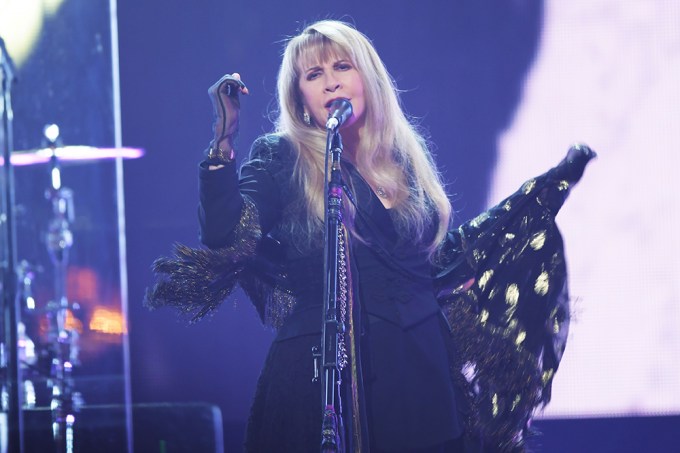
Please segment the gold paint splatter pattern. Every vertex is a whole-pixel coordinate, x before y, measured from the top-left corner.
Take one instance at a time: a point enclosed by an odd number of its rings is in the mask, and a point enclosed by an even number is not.
[[[489,269],[485,271],[484,271],[481,276],[477,282],[478,286],[480,290],[484,291],[489,281],[492,277],[494,272],[493,269]]]
[[[534,292],[540,296],[544,296],[548,293],[549,287],[549,275],[547,271],[542,271],[537,278],[534,285]]]
[[[505,301],[508,306],[506,310],[506,315],[508,319],[512,319],[517,308],[520,293],[517,284],[513,283],[508,285],[505,292]]]
[[[521,400],[521,394],[517,394],[514,399],[512,404],[511,411],[514,411],[516,407],[517,407]]]
[[[486,310],[482,310],[482,311],[480,314],[480,322],[482,325],[486,324],[487,321],[489,317],[489,312]]]
[[[536,184],[536,180],[534,179],[530,179],[524,183],[520,190],[521,190],[523,194],[527,195],[535,188]]]
[[[544,246],[546,238],[546,231],[543,230],[536,233],[531,237],[530,244],[531,248],[536,251],[541,249]]]
[[[470,220],[469,225],[473,228],[479,228],[482,223],[486,221],[489,217],[489,213],[485,211],[476,217],[471,221]]]

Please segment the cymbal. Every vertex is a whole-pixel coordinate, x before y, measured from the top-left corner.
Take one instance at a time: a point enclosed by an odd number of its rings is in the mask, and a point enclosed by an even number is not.
[[[117,148],[103,148],[88,146],[63,146],[54,148],[45,148],[17,151],[13,152],[11,158],[12,165],[17,166],[22,166],[49,163],[52,156],[56,156],[57,160],[61,163],[71,162],[72,163],[96,161],[100,160],[120,158],[127,159],[135,159],[144,156],[144,150],[140,148],[121,147]],[[4,160],[0,156],[0,165],[4,164]]]

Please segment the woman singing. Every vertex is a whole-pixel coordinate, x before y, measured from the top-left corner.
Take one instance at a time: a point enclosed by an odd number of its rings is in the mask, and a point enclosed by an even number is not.
[[[315,380],[314,347],[320,346],[324,297],[324,170],[327,133],[325,125],[334,101],[349,100],[353,112],[339,129],[342,140],[342,200],[340,317],[346,327],[340,339],[342,417],[341,444],[347,451],[404,452],[522,451],[532,411],[549,400],[551,382],[564,348],[568,315],[565,268],[560,235],[553,220],[572,183],[579,179],[586,163],[594,154],[586,146],[574,147],[562,164],[526,184],[504,202],[458,228],[451,229],[451,205],[425,141],[401,109],[397,89],[369,39],[344,22],[326,20],[312,24],[287,42],[277,82],[278,115],[274,131],[256,140],[245,163],[236,171],[234,140],[239,121],[240,95],[249,93],[239,74],[224,75],[209,91],[215,113],[214,138],[199,169],[201,239],[208,249],[177,248],[175,259],[158,259],[155,269],[162,277],[146,298],[150,307],[173,305],[197,319],[214,310],[238,283],[247,293],[264,321],[278,331],[259,378],[244,445],[250,452],[304,452],[320,450],[322,409],[320,380]]]

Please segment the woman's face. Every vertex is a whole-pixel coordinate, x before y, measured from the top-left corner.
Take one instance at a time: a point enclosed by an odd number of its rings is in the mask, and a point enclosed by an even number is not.
[[[311,63],[307,65],[303,62],[299,84],[300,90],[304,107],[317,125],[325,125],[329,114],[329,105],[334,99],[345,98],[351,102],[353,109],[353,114],[340,128],[357,127],[363,124],[366,107],[365,105],[364,90],[362,79],[358,71],[349,60],[339,57],[331,57],[328,61],[321,63]]]

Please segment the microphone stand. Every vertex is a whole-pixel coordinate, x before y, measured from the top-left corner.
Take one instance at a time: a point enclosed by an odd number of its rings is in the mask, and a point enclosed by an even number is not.
[[[1,88],[0,115],[2,119],[2,126],[0,130],[0,141],[3,156],[2,171],[4,213],[4,227],[2,242],[7,253],[3,257],[2,282],[2,312],[4,335],[0,352],[2,367],[6,370],[5,381],[8,396],[7,409],[7,418],[8,432],[7,443],[8,451],[23,452],[23,419],[21,409],[22,405],[20,387],[22,382],[18,354],[18,337],[19,313],[17,301],[16,236],[14,210],[14,178],[11,157],[13,144],[12,129],[13,114],[11,104],[11,87],[15,77],[15,67],[5,47],[4,40],[0,39],[0,76]]]
[[[321,453],[346,452],[345,439],[351,439],[351,435],[345,438],[340,390],[341,384],[341,371],[347,361],[344,339],[346,308],[346,292],[342,288],[345,268],[338,264],[344,259],[344,235],[342,229],[342,178],[340,168],[340,158],[342,151],[342,141],[336,127],[328,130],[325,163],[325,179],[328,183],[325,187],[324,248],[324,303],[322,321],[321,353],[314,347],[314,361],[317,366],[320,357],[322,364],[322,428]],[[319,379],[318,366],[315,367],[315,381]],[[328,160],[331,155],[330,178],[328,174],[329,169]]]

